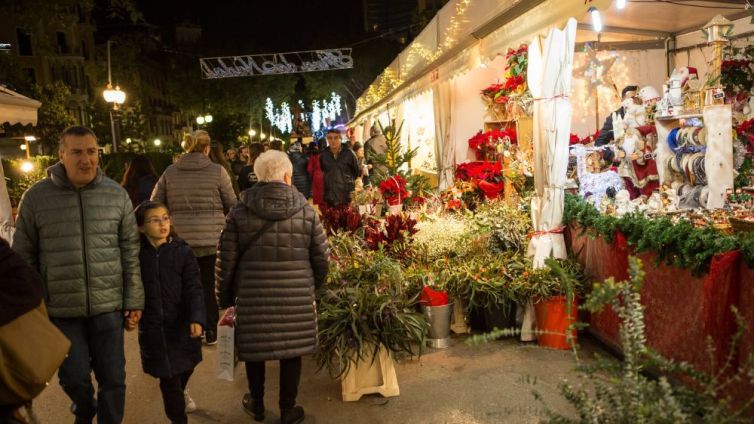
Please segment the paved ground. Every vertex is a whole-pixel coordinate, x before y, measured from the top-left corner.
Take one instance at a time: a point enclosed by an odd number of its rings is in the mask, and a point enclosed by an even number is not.
[[[310,357],[304,360],[299,402],[307,411],[307,424],[359,424],[402,423],[435,424],[530,423],[539,422],[541,406],[530,394],[535,387],[554,409],[569,408],[557,392],[557,383],[563,378],[575,379],[572,368],[575,363],[572,352],[554,351],[510,340],[499,341],[480,346],[467,346],[461,337],[453,339],[448,350],[431,350],[419,359],[401,359],[396,364],[401,396],[387,399],[374,394],[355,402],[341,402],[340,385],[325,373],[315,373],[316,366]],[[240,407],[241,396],[246,392],[245,374],[241,364],[236,370],[236,382],[219,381],[215,378],[216,358],[214,347],[204,347],[204,362],[199,365],[189,384],[189,390],[199,409],[189,416],[189,422],[195,424],[226,423],[253,423]],[[126,341],[127,359],[127,391],[125,423],[154,424],[168,422],[164,414],[157,380],[142,373],[135,333],[127,333]],[[69,402],[55,380],[35,402],[35,409],[42,424],[71,423],[73,419],[69,412]],[[277,407],[277,362],[269,362],[267,376],[267,423],[280,422]],[[601,349],[587,339],[583,344],[582,359]],[[537,380],[534,386],[526,380]]]

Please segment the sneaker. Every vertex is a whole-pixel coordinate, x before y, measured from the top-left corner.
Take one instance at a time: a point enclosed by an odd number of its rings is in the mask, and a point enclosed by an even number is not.
[[[254,420],[259,422],[264,421],[265,417],[265,410],[263,400],[257,400],[251,398],[250,393],[248,393],[243,396],[242,404],[245,411],[254,418]]]
[[[186,413],[190,413],[195,412],[197,408],[195,403],[191,397],[190,396],[187,390],[185,392],[184,390],[185,411]]]
[[[281,424],[297,424],[301,423],[304,419],[305,415],[304,410],[301,406],[296,406],[289,409],[281,409]]]
[[[217,334],[213,331],[205,331],[205,343],[208,345],[216,345],[217,343]]]

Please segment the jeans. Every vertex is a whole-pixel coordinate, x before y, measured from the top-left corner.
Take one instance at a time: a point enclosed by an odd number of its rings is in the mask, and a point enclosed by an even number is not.
[[[51,320],[71,342],[71,348],[68,356],[61,366],[58,373],[60,384],[73,403],[72,411],[80,422],[91,422],[95,415],[99,424],[114,424],[122,422],[125,402],[125,387],[124,318],[121,310],[96,316],[80,318],[51,318]],[[91,373],[93,369],[98,385],[97,399],[95,401]]]
[[[279,405],[281,410],[293,408],[296,404],[296,400],[300,378],[302,365],[301,357],[285,359],[280,360],[280,382]],[[246,361],[246,371],[251,398],[257,400],[262,400],[264,396],[265,374],[265,361],[253,362]]]
[[[162,393],[164,408],[167,416],[173,424],[187,424],[187,417],[185,411],[185,402],[184,393],[187,383],[193,372],[193,369],[180,374],[176,375],[171,378],[160,378],[160,389]]]
[[[216,255],[212,255],[197,257],[200,273],[200,277],[204,291],[204,297],[206,309],[206,326],[205,331],[210,331],[216,334],[219,317],[219,312],[215,290],[215,274],[214,276]]]

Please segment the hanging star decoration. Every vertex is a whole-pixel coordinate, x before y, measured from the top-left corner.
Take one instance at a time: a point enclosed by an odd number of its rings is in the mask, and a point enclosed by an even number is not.
[[[593,48],[590,44],[585,44],[583,52],[587,58],[586,62],[583,66],[573,69],[574,78],[583,79],[587,82],[587,88],[590,98],[594,95],[595,90],[600,86],[605,86],[612,89],[617,95],[617,86],[612,77],[610,70],[618,59],[618,55],[611,55],[610,57],[600,60],[597,56],[598,51]]]

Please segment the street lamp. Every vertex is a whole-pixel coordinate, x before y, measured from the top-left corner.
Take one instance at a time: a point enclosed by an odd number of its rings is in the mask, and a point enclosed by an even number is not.
[[[21,171],[28,174],[28,173],[32,171],[34,167],[33,163],[29,161],[23,161],[20,166]]]
[[[30,142],[36,141],[36,137],[32,135],[27,135],[25,136],[24,137],[24,144],[20,146],[22,151],[23,149],[26,153],[26,157],[28,161],[30,158],[31,153]]]
[[[202,116],[197,116],[196,121],[198,125],[208,124],[212,122],[213,120],[213,116],[209,114]]]
[[[260,135],[260,139],[263,140],[266,138],[266,134],[263,132],[261,132]]]
[[[155,146],[159,148],[161,145],[161,140],[158,138],[156,138],[153,143],[154,143]]]
[[[112,86],[111,69],[111,60],[110,51],[111,41],[108,39],[107,46],[108,83],[105,91],[104,89],[103,96],[106,102],[113,104],[113,109],[110,113],[111,119],[112,143],[113,147],[113,152],[117,152],[117,147],[120,136],[120,113],[119,106],[125,102],[126,95],[117,84],[114,90]]]
[[[250,129],[248,132],[248,134],[250,137],[254,137],[256,135],[256,131],[254,129]]]

